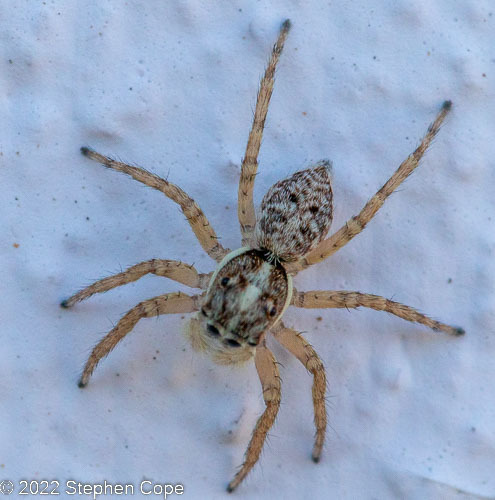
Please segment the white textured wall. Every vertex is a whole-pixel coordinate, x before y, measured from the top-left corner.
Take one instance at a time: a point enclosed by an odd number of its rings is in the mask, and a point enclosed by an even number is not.
[[[194,354],[179,333],[185,320],[178,315],[143,321],[98,368],[88,388],[82,392],[75,383],[91,348],[129,308],[141,300],[185,287],[151,276],[66,310],[59,309],[59,301],[93,280],[152,257],[185,260],[204,272],[214,269],[176,206],[159,194],[81,157],[78,149],[83,144],[147,168],[181,186],[199,202],[227,247],[240,245],[235,206],[239,168],[251,122],[258,81],[282,20],[289,16],[294,23],[279,68],[262,148],[255,197],[258,202],[273,182],[324,157],[334,160],[335,229],[359,210],[417,144],[444,99],[452,99],[455,108],[417,172],[392,196],[363,234],[327,261],[297,277],[298,289],[348,289],[384,295],[414,306],[440,320],[465,327],[467,336],[454,339],[376,311],[289,311],[285,322],[306,333],[326,364],[329,382],[329,433],[321,464],[309,460],[313,436],[310,378],[296,360],[274,345],[283,380],[283,405],[259,463],[235,494],[236,498],[435,499],[495,497],[495,297],[494,156],[495,6],[489,1],[349,1],[200,2],[127,1],[53,2],[3,2],[0,41],[0,226],[3,232],[0,244],[0,403],[0,480],[49,479],[139,484],[145,477],[157,483],[184,483],[186,498],[226,498],[224,489],[240,462],[263,403],[253,364],[237,370],[219,367]]]

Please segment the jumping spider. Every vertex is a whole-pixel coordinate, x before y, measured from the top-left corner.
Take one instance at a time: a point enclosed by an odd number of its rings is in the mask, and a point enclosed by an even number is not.
[[[267,434],[277,415],[281,398],[281,385],[276,360],[265,344],[268,331],[314,375],[312,392],[316,433],[312,457],[315,462],[319,461],[325,437],[327,418],[325,403],[326,379],[323,364],[315,351],[300,333],[284,325],[282,315],[289,306],[304,308],[356,308],[361,306],[388,312],[407,320],[453,335],[462,335],[463,330],[433,320],[410,307],[379,296],[352,291],[296,291],[291,281],[298,272],[329,257],[362,231],[390,195],[415,169],[451,108],[451,101],[446,101],[418,147],[368,202],[357,216],[352,217],[330,237],[325,239],[332,220],[332,192],[330,180],[330,162],[323,161],[274,185],[264,197],[257,218],[253,202],[253,191],[263,130],[274,83],[275,70],[291,25],[288,19],[282,25],[259,88],[253,122],[242,164],[238,194],[238,216],[242,237],[242,248],[232,251],[223,247],[200,207],[179,187],[147,171],[113,160],[85,147],[81,148],[82,154],[110,168],[127,174],[146,185],[158,190],[179,205],[201,245],[208,255],[218,263],[217,271],[202,275],[192,266],[179,261],[156,259],[140,263],[120,273],[98,281],[62,302],[62,307],[69,307],[90,296],[136,280],[149,273],[169,278],[193,288],[202,289],[202,293],[191,296],[180,292],[164,294],[140,303],[125,314],[118,323],[94,348],[83,370],[79,385],[85,387],[98,363],[129,333],[140,319],[165,314],[198,312],[189,322],[186,333],[195,350],[207,352],[218,364],[235,364],[253,358],[261,382],[266,409],[257,422],[245,455],[244,463],[228,486],[228,491],[233,491],[247,475],[258,459]]]

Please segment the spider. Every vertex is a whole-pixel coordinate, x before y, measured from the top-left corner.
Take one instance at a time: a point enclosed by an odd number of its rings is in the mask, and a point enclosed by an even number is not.
[[[213,273],[201,274],[191,265],[175,260],[154,259],[137,264],[118,274],[99,280],[62,302],[62,307],[69,307],[91,296],[134,281],[149,273],[168,278],[203,292],[193,295],[178,292],[161,295],[140,303],[125,314],[116,325],[93,349],[84,367],[78,386],[85,387],[98,363],[129,333],[140,319],[171,313],[195,313],[186,326],[186,334],[195,350],[207,352],[217,364],[236,364],[253,358],[261,383],[266,408],[258,420],[245,454],[244,461],[227,488],[230,493],[241,483],[258,460],[268,432],[276,419],[281,399],[281,384],[276,360],[265,343],[268,333],[299,360],[313,377],[312,393],[316,431],[312,457],[315,462],[319,461],[324,443],[327,421],[325,402],[326,382],[325,370],[319,356],[301,334],[283,323],[282,316],[289,306],[301,308],[357,308],[361,306],[390,313],[407,320],[456,336],[464,333],[463,329],[438,322],[410,307],[379,296],[355,291],[298,291],[293,286],[293,278],[299,271],[325,260],[362,231],[394,190],[414,171],[451,108],[451,101],[446,101],[417,148],[400,166],[357,215],[352,217],[337,231],[326,239],[332,219],[333,207],[330,161],[324,160],[277,183],[264,196],[257,217],[253,203],[253,188],[258,166],[257,160],[274,81],[275,70],[291,26],[288,19],[282,25],[259,88],[253,121],[242,163],[238,193],[238,216],[242,238],[241,248],[233,251],[222,246],[208,220],[196,202],[177,186],[145,170],[116,161],[85,147],[80,148],[83,155],[161,192],[179,205],[203,249],[219,265]]]

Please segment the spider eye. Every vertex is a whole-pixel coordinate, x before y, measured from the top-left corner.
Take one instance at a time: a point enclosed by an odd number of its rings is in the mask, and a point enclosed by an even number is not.
[[[210,324],[208,324],[207,327],[208,332],[213,336],[219,336],[220,334],[219,330],[214,326]]]
[[[201,312],[204,317],[207,317],[208,316],[204,308],[201,308]]]
[[[227,339],[227,344],[232,347],[240,347],[241,345],[240,343],[233,339]]]
[[[230,279],[229,277],[225,277],[223,278],[222,278],[221,282],[220,282],[222,286],[226,286],[229,283]]]
[[[265,303],[263,306],[264,313],[273,318],[276,315],[277,311],[277,310],[276,306],[272,305],[272,303]]]
[[[256,341],[250,341],[252,340],[248,341],[248,344],[251,346],[256,346],[258,345]]]

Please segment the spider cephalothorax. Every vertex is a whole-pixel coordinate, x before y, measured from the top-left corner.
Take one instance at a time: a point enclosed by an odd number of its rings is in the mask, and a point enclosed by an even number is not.
[[[352,217],[330,237],[325,239],[332,220],[332,196],[329,161],[324,161],[275,184],[264,197],[256,220],[253,199],[253,188],[258,166],[257,160],[274,80],[275,69],[290,27],[288,20],[283,23],[259,89],[253,123],[242,163],[238,194],[238,215],[242,236],[242,247],[232,252],[222,246],[202,210],[182,189],[145,170],[118,162],[84,147],[80,149],[84,155],[160,191],[179,205],[202,247],[219,264],[215,272],[201,274],[192,266],[176,260],[155,259],[137,264],[118,274],[98,281],[62,302],[62,306],[69,307],[90,296],[136,280],[148,273],[163,276],[203,292],[190,296],[181,292],[169,293],[143,301],[126,313],[112,330],[94,348],[84,368],[79,385],[84,388],[96,366],[142,318],[174,313],[195,313],[186,330],[194,348],[208,352],[217,363],[230,364],[245,361],[254,356],[255,365],[261,382],[266,409],[258,420],[246,452],[244,463],[228,486],[228,491],[233,491],[245,477],[259,458],[266,436],[274,421],[280,406],[281,383],[276,360],[264,341],[268,332],[304,365],[314,378],[312,391],[316,432],[312,456],[315,462],[319,461],[325,437],[327,419],[325,403],[326,377],[322,362],[314,350],[301,334],[283,324],[282,315],[288,306],[303,308],[356,308],[361,306],[383,311],[452,335],[461,335],[465,331],[431,319],[410,307],[376,295],[344,290],[300,292],[292,288],[292,276],[309,266],[319,263],[337,251],[363,230],[391,193],[413,172],[451,108],[451,101],[446,101],[418,147],[399,167],[391,177],[365,205],[359,214]]]
[[[242,248],[227,255],[222,261],[210,281],[208,289],[202,302],[199,315],[191,320],[188,331],[194,349],[207,351],[218,364],[233,364],[250,359],[254,354],[255,348],[259,343],[263,334],[278,321],[289,304],[292,294],[292,280],[280,263],[271,259],[266,251],[247,248]]]

